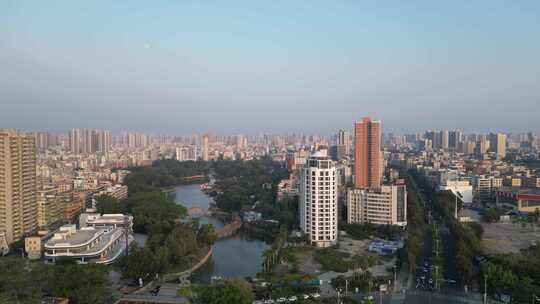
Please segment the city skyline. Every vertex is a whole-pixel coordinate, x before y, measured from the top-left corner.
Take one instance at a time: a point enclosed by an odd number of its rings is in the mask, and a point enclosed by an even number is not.
[[[161,303],[221,304],[328,303],[540,303],[540,91],[540,38],[540,1],[466,0],[442,1],[315,1],[311,0],[151,1],[34,1],[4,0],[0,5],[0,261],[0,303],[110,304]]]
[[[419,132],[427,125],[440,129],[458,126],[468,132],[502,131],[507,132],[540,131],[538,103],[540,99],[539,40],[530,38],[540,35],[539,3],[532,1],[510,3],[487,1],[453,1],[445,4],[425,2],[405,3],[395,2],[383,5],[347,2],[327,4],[305,2],[264,4],[240,1],[225,4],[192,2],[120,3],[95,4],[61,1],[52,4],[9,1],[4,3],[0,14],[7,25],[0,29],[0,64],[5,72],[0,76],[1,126],[29,130],[47,129],[56,132],[76,127],[173,133],[218,132],[249,134],[261,132],[281,133],[313,131],[328,134],[365,115],[383,121],[383,132]],[[517,110],[508,113],[509,104]]]

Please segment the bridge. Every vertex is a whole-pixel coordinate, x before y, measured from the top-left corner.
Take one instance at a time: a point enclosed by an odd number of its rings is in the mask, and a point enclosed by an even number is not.
[[[192,207],[188,209],[188,216],[191,218],[198,218],[206,215],[204,211],[201,208],[197,207]]]
[[[184,182],[190,182],[199,181],[203,181],[208,179],[208,176],[203,174],[204,175],[199,175],[187,176],[181,177],[181,180]]]
[[[215,232],[217,236],[218,239],[224,238],[230,236],[234,234],[240,229],[242,225],[242,221],[241,220],[237,218],[232,222],[219,229],[216,229]]]

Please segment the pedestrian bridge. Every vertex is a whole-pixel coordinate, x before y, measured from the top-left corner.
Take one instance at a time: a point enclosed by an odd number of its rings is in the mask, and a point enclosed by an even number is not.
[[[219,229],[216,229],[215,232],[217,236],[218,239],[224,238],[230,236],[234,234],[241,228],[242,224],[242,222],[238,219],[230,223]]]

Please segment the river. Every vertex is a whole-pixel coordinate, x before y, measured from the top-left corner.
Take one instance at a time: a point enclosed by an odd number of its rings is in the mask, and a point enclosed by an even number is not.
[[[204,282],[210,282],[211,276],[234,277],[245,277],[249,276],[254,277],[262,268],[262,253],[271,246],[264,242],[247,236],[241,233],[236,234],[236,235],[216,241],[213,247],[213,254],[211,260],[194,274],[194,278]],[[200,184],[178,186],[170,195],[177,203],[182,205],[187,208],[198,207],[206,212],[211,202],[211,198],[201,191]],[[201,223],[211,223],[216,229],[225,226],[220,220],[210,217],[203,217],[199,219]]]

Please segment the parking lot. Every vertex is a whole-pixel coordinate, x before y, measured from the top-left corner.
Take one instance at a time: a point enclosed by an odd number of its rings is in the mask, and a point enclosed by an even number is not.
[[[497,254],[517,252],[521,249],[528,248],[536,242],[540,242],[540,228],[532,229],[528,224],[524,229],[520,223],[482,223],[482,227],[484,228],[484,233],[482,243],[482,247],[487,254]]]

